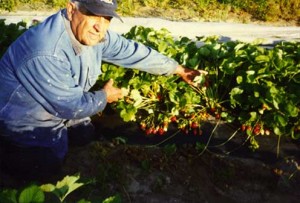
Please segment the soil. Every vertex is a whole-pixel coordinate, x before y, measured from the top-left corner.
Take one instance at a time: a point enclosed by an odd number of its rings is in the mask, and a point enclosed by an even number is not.
[[[111,195],[120,194],[124,202],[180,202],[185,203],[198,202],[296,202],[300,197],[298,193],[300,180],[299,167],[299,143],[286,140],[281,143],[279,150],[280,155],[276,155],[277,141],[274,137],[259,137],[260,148],[256,152],[251,151],[245,142],[245,135],[239,134],[223,145],[234,132],[234,127],[227,124],[219,124],[211,138],[209,138],[216,124],[213,120],[202,127],[204,134],[200,137],[176,132],[175,128],[164,136],[145,136],[135,123],[124,123],[115,115],[105,115],[96,121],[98,128],[98,134],[102,134],[102,141],[93,142],[88,147],[72,149],[67,160],[67,166],[65,170],[70,174],[80,172],[82,177],[96,177],[98,186],[89,194],[104,198]],[[206,145],[210,139],[208,147],[204,152],[201,144]],[[212,147],[218,145],[220,147]]]
[[[250,150],[245,134],[239,133],[234,134],[236,127],[228,124],[211,120],[202,125],[203,135],[197,136],[176,131],[176,126],[171,127],[166,135],[162,136],[154,135],[146,136],[136,123],[124,123],[118,115],[114,113],[95,117],[93,121],[97,129],[97,139],[84,146],[71,146],[63,169],[63,173],[47,180],[54,184],[67,175],[80,174],[81,181],[86,180],[93,181],[74,192],[67,198],[67,202],[76,202],[82,198],[95,202],[100,202],[104,199],[113,196],[118,196],[122,202],[138,203],[142,202],[149,203],[163,202],[168,203],[229,202],[249,203],[254,202],[283,202],[292,203],[299,201],[300,177],[299,166],[300,156],[299,152],[300,142],[281,138],[279,148],[277,138],[272,136],[266,137],[257,137],[260,147],[255,151]],[[6,176],[7,184],[12,183]],[[19,182],[12,186],[18,187]]]
[[[67,175],[73,175],[80,174],[81,180],[91,182],[70,194],[66,202],[75,202],[83,198],[95,203],[112,196],[118,195],[123,202],[134,203],[144,202],[149,203],[173,203],[226,202],[250,203],[254,202],[291,203],[299,202],[300,177],[299,156],[300,142],[282,139],[279,148],[279,155],[277,155],[277,141],[275,137],[258,137],[260,148],[255,151],[250,150],[245,141],[245,135],[237,134],[230,140],[234,128],[226,124],[220,124],[207,145],[210,135],[208,130],[204,128],[204,134],[200,137],[196,137],[191,134],[187,135],[173,131],[164,136],[144,136],[136,125],[130,124],[126,131],[122,127],[118,129],[103,129],[96,140],[84,146],[71,146],[62,173],[38,183],[42,184],[49,183],[54,184]],[[20,188],[32,184],[22,180],[16,180],[4,174],[0,174],[0,188]],[[127,134],[129,130],[132,133],[133,128],[136,134]],[[216,125],[209,123],[210,128]],[[204,150],[204,146],[209,146]]]
[[[260,147],[255,151],[251,150],[246,141],[246,135],[238,133],[232,137],[237,128],[232,125],[212,120],[202,126],[203,136],[187,135],[176,130],[176,126],[170,128],[167,134],[163,136],[147,136],[141,131],[136,123],[124,123],[117,114],[112,114],[94,118],[94,122],[97,127],[98,140],[84,147],[77,147],[71,148],[65,167],[65,174],[74,174],[79,172],[83,178],[95,178],[96,182],[80,192],[84,197],[97,200],[119,194],[123,202],[145,202],[149,203],[162,202],[190,203],[207,202],[242,202],[246,203],[255,202],[298,202],[300,196],[299,192],[300,186],[300,168],[298,164],[300,160],[300,142],[281,138],[279,148],[277,137],[257,137]]]

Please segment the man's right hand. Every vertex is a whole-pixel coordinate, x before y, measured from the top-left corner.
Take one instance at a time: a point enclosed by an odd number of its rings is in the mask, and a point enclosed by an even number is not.
[[[103,89],[106,93],[107,97],[107,103],[111,103],[117,101],[122,98],[128,94],[128,91],[123,90],[125,89],[118,88],[113,86],[114,81],[111,79],[104,85]]]

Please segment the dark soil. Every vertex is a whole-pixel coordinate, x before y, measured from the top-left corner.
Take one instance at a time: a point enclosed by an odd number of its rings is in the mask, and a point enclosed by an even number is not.
[[[215,129],[216,123],[214,120],[203,125],[203,136],[186,135],[171,128],[165,136],[145,136],[136,123],[124,123],[117,115],[113,114],[94,118],[94,122],[97,129],[97,139],[86,146],[76,147],[71,147],[62,174],[54,178],[52,184],[61,179],[66,175],[72,175],[80,173],[81,180],[94,180],[93,183],[88,184],[69,195],[67,202],[75,202],[82,198],[95,202],[99,202],[108,197],[118,195],[123,202],[163,203],[236,202],[242,203],[259,202],[285,202],[290,203],[299,201],[300,195],[300,169],[298,164],[300,160],[299,148],[300,143],[282,138],[278,147],[277,137],[257,137],[260,145],[259,149],[255,151],[250,150],[244,134],[238,133],[230,139],[235,130],[234,126],[222,123]]]
[[[122,202],[145,202],[149,203],[160,202],[192,203],[207,202],[298,202],[300,196],[299,192],[300,186],[300,169],[298,164],[300,160],[299,143],[281,138],[279,149],[277,137],[257,137],[260,147],[257,151],[252,151],[245,142],[246,135],[242,134],[237,134],[228,142],[229,137],[233,135],[235,128],[227,124],[221,124],[214,130],[216,123],[212,121],[203,125],[203,136],[187,135],[176,131],[176,127],[169,129],[168,135],[160,136],[147,136],[141,131],[136,123],[125,123],[116,115],[103,115],[102,117],[94,119],[98,130],[99,141],[91,143],[88,147],[78,148],[72,148],[66,163],[66,174],[80,173],[82,177],[96,178],[96,188],[91,184],[91,190],[87,190],[90,198],[105,198],[112,195],[120,194]],[[82,196],[86,197],[86,190]],[[204,146],[208,146],[204,151]]]

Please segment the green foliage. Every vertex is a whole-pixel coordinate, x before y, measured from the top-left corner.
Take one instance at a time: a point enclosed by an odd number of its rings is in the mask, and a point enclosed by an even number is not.
[[[69,0],[47,0],[47,3],[52,5],[53,7],[58,8],[64,8]]]
[[[12,23],[8,25],[5,23],[5,19],[0,19],[0,28],[1,32],[0,39],[0,57],[2,57],[2,56],[10,45],[12,43],[22,34],[28,29],[31,27],[35,26],[40,22],[33,22],[30,26],[28,22],[23,21],[16,23]]]
[[[299,111],[300,107],[299,97],[300,69],[299,65],[300,43],[294,42],[281,42],[271,49],[264,48],[254,43],[232,42],[220,42],[214,37],[207,38],[197,37],[204,44],[200,47],[197,46],[197,41],[193,41],[185,37],[175,40],[171,37],[167,30],[163,29],[157,31],[151,28],[133,27],[125,36],[145,44],[177,60],[179,63],[194,69],[203,69],[208,71],[208,76],[195,78],[199,82],[199,87],[191,87],[182,81],[176,76],[157,76],[135,70],[125,69],[109,64],[103,64],[102,69],[103,73],[98,81],[105,81],[112,77],[119,86],[129,88],[130,94],[112,106],[120,112],[120,116],[126,121],[135,121],[140,123],[141,127],[147,135],[157,134],[162,135],[167,131],[169,125],[175,117],[175,122],[180,129],[187,133],[191,131],[196,135],[201,135],[201,124],[210,116],[229,122],[236,123],[248,136],[250,146],[254,149],[260,146],[254,138],[258,135],[268,135],[272,132],[278,136],[288,136],[299,140]]]
[[[300,15],[300,2],[297,0],[243,0],[220,0],[221,3],[230,5],[234,8],[242,9],[243,10],[251,14],[255,20],[256,19],[266,21],[276,21],[280,19],[287,20],[295,20],[299,19]]]
[[[297,0],[226,0],[164,0],[160,1],[154,0],[125,0],[121,1],[117,1],[119,5],[118,12],[123,15],[135,15],[144,16],[144,13],[139,10],[142,8],[152,8],[153,12],[163,15],[167,12],[164,11],[171,11],[173,17],[175,17],[173,10],[176,10],[183,19],[196,18],[201,18],[207,20],[224,20],[230,14],[235,13],[241,19],[243,14],[244,16],[250,15],[251,19],[256,20],[275,22],[280,20],[291,21],[295,21],[299,23],[300,13],[300,2]],[[16,10],[23,5],[28,5],[32,8],[39,9],[63,8],[68,0],[0,0],[0,9],[10,11]]]
[[[0,202],[11,203],[30,203],[34,202],[39,203],[43,203],[45,200],[45,195],[43,191],[39,186],[35,185],[31,185],[18,192],[17,190],[13,189],[5,189],[1,191],[0,192]]]
[[[135,0],[129,0],[125,1],[118,1],[118,6],[120,14],[125,15],[132,15],[134,12],[136,8],[134,1]]]
[[[17,6],[18,2],[18,0],[1,0],[0,3],[0,9],[7,10],[7,11],[11,11]]]
[[[2,56],[10,44],[20,36],[23,32],[27,30],[27,26],[25,22],[20,22],[16,24],[14,23],[12,23],[8,25],[5,24],[5,19],[0,19],[0,28],[1,32],[0,41],[0,57]]]
[[[42,203],[47,202],[46,199],[47,194],[52,194],[58,198],[58,202],[66,202],[66,197],[70,195],[74,191],[89,183],[78,183],[80,176],[65,176],[62,180],[57,182],[56,185],[50,184],[46,184],[39,186],[34,184],[26,187],[19,191],[15,189],[4,189],[0,190],[0,203]],[[120,203],[121,199],[119,195],[115,195],[107,198],[101,202],[103,203]],[[92,203],[89,201],[84,199],[80,199],[77,203]],[[53,200],[51,200],[51,203],[54,203]]]
[[[64,202],[65,198],[72,192],[85,184],[76,182],[79,180],[79,176],[66,176],[62,181],[58,181],[56,185],[50,184],[45,184],[40,186],[41,190],[45,192],[50,192],[52,193],[59,198],[60,202]]]
[[[44,9],[49,8],[64,8],[69,0],[0,0],[0,9],[11,11],[17,10],[19,7],[20,6],[24,5],[28,5],[31,7],[35,7]]]

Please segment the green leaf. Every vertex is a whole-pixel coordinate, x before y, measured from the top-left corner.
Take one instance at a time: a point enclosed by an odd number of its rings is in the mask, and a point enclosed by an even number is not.
[[[260,92],[258,91],[254,91],[254,97],[258,98],[259,96],[260,98]]]
[[[53,192],[55,190],[55,186],[52,184],[43,184],[45,185],[41,185],[40,187],[42,191],[47,192]]]
[[[38,186],[34,185],[33,185],[29,187],[24,189],[21,193],[19,197],[19,202],[22,203],[40,203],[44,202],[45,197],[43,192]]]
[[[300,139],[300,132],[296,132],[295,129],[295,127],[294,127],[292,128],[291,129],[291,135],[292,139],[296,139],[294,140]]]
[[[230,94],[230,101],[233,106],[237,105],[235,104],[240,104],[238,99],[236,99],[240,97],[239,96],[245,91],[239,87],[236,87],[232,89],[229,94]]]
[[[269,56],[263,55],[259,55],[261,56],[257,56],[255,59],[256,62],[259,63],[269,62],[270,60]]]
[[[93,202],[83,199],[81,199],[81,200],[76,203],[91,203]]]
[[[132,106],[132,107],[129,106],[127,107],[122,110],[121,109],[120,115],[123,119],[125,122],[134,121],[136,120],[135,114],[137,113],[137,109]]]
[[[279,129],[281,128],[275,127],[274,128],[274,133],[277,135],[281,136],[283,134],[281,130]]]
[[[142,96],[141,96],[139,91],[135,89],[133,89],[130,94],[130,97],[135,101],[134,103],[134,107],[138,107],[142,102],[143,101]]]
[[[241,76],[237,76],[236,80],[238,84],[241,84],[243,81],[243,77]]]
[[[51,192],[57,196],[60,200],[62,203],[66,197],[72,192],[85,184],[81,183],[77,183],[80,177],[78,176],[65,176],[63,180],[62,181],[58,181],[56,185],[55,186],[51,184],[45,184],[40,186],[41,191],[50,192]]]
[[[193,68],[198,66],[199,60],[198,58],[194,57],[188,60],[188,65],[187,63],[188,67],[192,67]]]
[[[235,51],[237,51],[243,48],[244,46],[245,48],[245,44],[244,43],[241,43],[237,44],[234,48]]]
[[[162,53],[164,53],[167,48],[168,48],[168,43],[164,42],[160,42],[162,43],[159,43],[158,47],[158,51]]]
[[[197,86],[203,85],[205,83],[206,79],[204,74],[200,74],[200,75],[195,77],[193,81]]]
[[[210,50],[206,47],[201,47],[199,50],[199,54],[203,56],[209,56],[210,54]]]
[[[17,190],[13,189],[6,189],[0,192],[0,203],[17,203]]]
[[[120,195],[116,195],[105,199],[102,203],[121,203],[122,202],[121,199]]]
[[[249,120],[254,122],[255,121],[259,118],[258,117],[257,112],[250,112],[250,119]]]
[[[283,116],[279,114],[277,114],[277,116],[276,114],[274,118],[275,120],[275,121],[281,125],[283,127],[285,127],[286,126],[288,122],[286,118]]]
[[[291,117],[297,117],[298,115],[299,110],[298,109],[296,106],[291,103],[287,103],[285,106],[286,111],[288,112]]]

